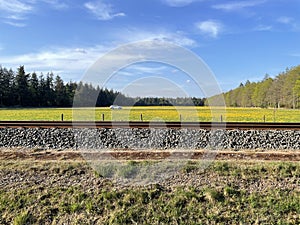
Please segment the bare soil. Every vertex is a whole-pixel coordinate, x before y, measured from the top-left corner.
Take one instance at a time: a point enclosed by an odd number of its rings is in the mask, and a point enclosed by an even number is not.
[[[0,160],[39,160],[44,161],[51,160],[68,161],[66,160],[77,161],[83,160],[86,158],[92,158],[100,160],[104,160],[108,158],[118,160],[162,160],[170,157],[178,159],[182,158],[195,159],[202,159],[208,156],[213,157],[217,160],[252,160],[275,161],[300,161],[300,150],[270,151],[245,150],[235,151],[219,151],[215,152],[202,150],[195,150],[193,151],[185,150],[122,150],[118,149],[106,151],[69,150],[28,149],[20,148],[0,148]]]

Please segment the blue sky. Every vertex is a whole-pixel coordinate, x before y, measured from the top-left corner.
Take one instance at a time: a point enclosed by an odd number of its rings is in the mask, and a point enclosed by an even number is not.
[[[94,0],[0,0],[0,64],[5,67],[16,69],[20,65],[24,65],[27,72],[45,73],[51,71],[55,74],[59,74],[65,81],[79,81],[91,65],[104,54],[117,47],[127,43],[145,40],[162,40],[171,42],[190,50],[200,57],[214,73],[222,91],[227,91],[238,86],[240,82],[261,80],[266,73],[274,77],[288,67],[300,65],[300,0],[255,0],[247,1],[197,0],[118,0],[114,1]],[[130,84],[148,82],[147,76],[157,77],[162,74],[171,81],[168,88],[172,90],[172,85],[179,84],[189,91],[188,95],[199,96],[203,94],[195,86],[192,80],[182,72],[174,76],[174,68],[156,63],[146,63],[122,69],[115,79],[111,79],[106,85],[110,88],[127,91],[127,94],[134,95],[133,89],[129,90]],[[135,74],[132,76],[121,76],[127,73]],[[154,81],[160,84],[164,86],[164,82]],[[155,91],[152,95],[159,94]],[[135,95],[142,95],[141,92]]]

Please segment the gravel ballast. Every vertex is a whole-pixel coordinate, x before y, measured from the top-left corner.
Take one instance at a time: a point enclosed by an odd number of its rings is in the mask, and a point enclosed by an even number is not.
[[[236,150],[243,149],[296,150],[300,149],[300,131],[294,130],[216,130],[194,129],[176,129],[166,128],[162,129],[152,128],[118,128],[110,129],[106,128],[96,129],[80,129],[58,128],[0,128],[0,147],[20,147],[33,148],[56,149],[78,149],[82,148],[89,149],[99,149],[103,148],[116,149],[203,149],[208,148]]]

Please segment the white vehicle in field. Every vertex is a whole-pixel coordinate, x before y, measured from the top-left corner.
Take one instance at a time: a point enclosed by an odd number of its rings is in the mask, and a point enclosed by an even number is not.
[[[121,110],[123,108],[120,106],[116,105],[112,105],[111,104],[110,109],[115,110],[113,109]]]

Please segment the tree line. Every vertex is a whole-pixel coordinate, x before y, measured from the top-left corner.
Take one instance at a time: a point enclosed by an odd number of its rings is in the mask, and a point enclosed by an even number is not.
[[[173,105],[184,106],[192,105],[201,106],[207,105],[207,99],[203,98],[184,98],[180,97],[174,98],[150,97],[141,98],[137,97],[135,98],[126,96],[122,93],[97,86],[96,87],[91,84],[80,82],[79,83],[70,81],[65,83],[59,75],[54,76],[52,72],[45,75],[42,73],[38,76],[35,72],[26,74],[24,66],[20,66],[16,71],[0,66],[0,107],[72,107],[75,98],[78,106],[99,106],[104,107],[116,104],[126,106],[136,105],[137,106],[169,106]],[[265,108],[269,107],[300,108],[300,66],[287,69],[272,79],[267,73],[261,82],[253,82],[247,81],[245,84],[241,83],[239,87],[222,94],[225,100],[226,106],[239,107],[260,107]]]
[[[223,94],[225,100],[226,106],[237,107],[257,107],[266,108],[270,107],[275,108],[294,108],[292,109],[300,108],[300,65],[292,68],[287,68],[286,71],[279,74],[274,78],[271,78],[267,73],[263,80],[259,82],[254,82],[246,81],[245,84],[241,83],[238,88],[229,91]]]
[[[80,82],[79,83],[70,81],[65,83],[59,75],[54,76],[54,75],[51,71],[45,75],[42,73],[38,76],[35,72],[26,74],[24,66],[20,66],[16,71],[0,66],[0,107],[72,107],[75,98],[76,106],[90,106],[105,107],[113,104],[117,104],[125,106],[130,106],[134,105],[143,106],[157,106],[180,105],[190,105],[203,106],[205,102],[205,98],[161,98],[157,97],[145,98],[135,98],[126,96],[120,92],[97,86],[96,87],[91,84]]]

